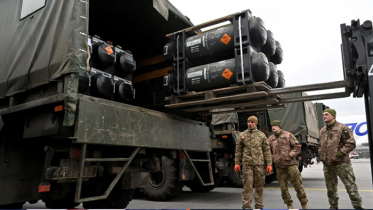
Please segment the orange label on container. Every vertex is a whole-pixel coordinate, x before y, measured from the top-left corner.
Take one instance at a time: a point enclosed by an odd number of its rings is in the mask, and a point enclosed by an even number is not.
[[[111,47],[109,46],[108,46],[105,48],[109,55],[113,54],[113,51]]]
[[[233,72],[228,69],[227,69],[223,72],[222,76],[227,79],[229,80],[233,74]]]
[[[228,35],[226,34],[222,37],[221,41],[225,44],[228,45],[231,39],[232,38]]]

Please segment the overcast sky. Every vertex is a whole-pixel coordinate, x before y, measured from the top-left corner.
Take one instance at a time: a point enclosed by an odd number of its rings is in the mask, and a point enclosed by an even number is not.
[[[284,73],[287,87],[307,84],[322,83],[343,80],[343,73],[341,52],[340,47],[341,41],[340,24],[345,23],[349,25],[353,19],[360,19],[361,24],[366,20],[373,20],[373,0],[356,0],[352,1],[340,0],[316,0],[310,1],[296,0],[258,0],[254,1],[244,0],[231,0],[227,1],[217,0],[190,0],[186,1],[178,0],[170,0],[170,2],[192,21],[196,25],[231,14],[247,9],[250,9],[253,15],[260,18],[264,21],[266,29],[272,31],[275,39],[281,43],[284,54],[284,61],[277,67]],[[350,98],[319,101],[337,110],[337,121],[339,116],[365,115],[365,108],[363,98],[354,98],[351,96]],[[335,92],[344,90],[335,90]],[[308,94],[315,94],[311,92]]]

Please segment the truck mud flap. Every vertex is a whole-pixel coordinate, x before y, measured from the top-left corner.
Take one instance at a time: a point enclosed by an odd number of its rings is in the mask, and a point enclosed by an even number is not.
[[[202,186],[210,186],[214,185],[214,182],[212,170],[211,161],[209,152],[206,152],[206,155],[207,159],[202,159],[198,158],[194,159],[191,159],[190,156],[186,150],[184,150],[184,152],[187,158],[190,162],[193,168],[196,173],[198,179]],[[196,166],[195,165],[196,162],[202,162],[207,164],[208,166],[209,180],[210,181],[206,183],[203,179]]]
[[[84,155],[81,155],[78,174],[76,191],[75,196],[75,202],[77,203],[90,201],[106,199],[114,188],[117,183],[124,173],[140,149],[142,147],[137,147],[132,153],[129,158],[87,158],[86,159]],[[85,198],[81,198],[81,192],[82,184],[84,173],[84,163],[87,162],[112,162],[115,161],[124,161],[126,162],[123,166],[120,171],[113,180],[108,188],[102,196],[98,196]],[[81,149],[82,153],[81,154],[86,154],[87,144],[83,144]]]

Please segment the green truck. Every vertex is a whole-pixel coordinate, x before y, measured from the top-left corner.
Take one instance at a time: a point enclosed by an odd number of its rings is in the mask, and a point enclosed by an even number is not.
[[[180,56],[179,47],[175,47],[173,52],[165,50],[171,36],[177,46],[185,44],[178,41],[181,34],[184,38],[198,34],[201,27],[196,27],[167,0],[130,1],[118,0],[14,0],[0,2],[0,164],[0,208],[21,208],[25,202],[35,203],[42,200],[48,208],[72,209],[82,203],[84,208],[125,208],[132,199],[135,190],[142,189],[150,200],[169,200],[179,195],[185,184],[194,192],[207,192],[215,188],[225,176],[239,184],[240,179],[238,174],[233,173],[233,165],[235,142],[239,131],[246,129],[246,120],[252,108],[259,118],[261,131],[270,132],[269,122],[275,113],[266,109],[283,107],[287,103],[345,97],[351,95],[351,81],[343,81],[286,88],[270,89],[263,83],[258,86],[243,82],[250,60],[242,57],[245,52],[249,58],[253,50],[249,48],[238,49],[247,42],[248,22],[252,16],[250,10],[216,20],[233,22],[231,29],[237,31],[241,26],[247,29],[243,40],[241,32],[235,32],[235,58],[242,70],[237,76],[237,81],[242,83],[228,89],[181,96],[167,101],[171,90],[164,84],[173,81],[173,94],[187,91],[183,78],[186,66]],[[306,106],[300,106],[296,109],[303,112],[301,119],[295,118],[303,127],[292,131],[302,143],[301,166],[310,164],[317,151],[317,132],[309,123]],[[219,120],[220,116],[209,117],[210,104],[218,102],[219,107],[234,108],[228,112],[245,111],[239,113],[236,121]],[[308,97],[281,98],[280,94],[336,88],[346,87],[345,92]],[[185,111],[180,101],[191,96],[202,96],[203,100],[190,102],[196,106]],[[259,30],[263,30],[260,18],[252,18]],[[204,45],[204,43],[193,40],[190,47],[197,52],[195,45]],[[222,76],[226,79],[233,78],[233,72],[226,71]],[[273,40],[275,52],[281,52],[279,43]],[[225,34],[222,42],[225,50],[229,39]],[[252,57],[264,64],[264,55]],[[200,77],[207,76],[201,72],[191,74]],[[237,91],[239,95],[227,95],[233,91]],[[232,56],[232,50],[224,56]],[[169,60],[168,55],[177,59]],[[216,35],[220,28],[211,35]],[[226,102],[234,98],[234,102]]]
[[[48,208],[73,208],[83,203],[84,208],[125,208],[132,199],[134,190],[148,186],[148,179],[165,174],[168,178],[159,196],[174,197],[179,194],[183,185],[179,184],[179,180],[199,180],[205,185],[213,185],[209,153],[211,149],[210,131],[205,122],[192,115],[184,115],[177,111],[169,114],[158,111],[155,103],[149,105],[143,84],[152,78],[143,80],[142,75],[163,68],[168,65],[163,59],[158,59],[162,53],[163,47],[167,42],[166,34],[192,26],[191,22],[170,3],[164,0],[145,1],[53,0],[14,0],[0,2],[0,76],[0,113],[1,117],[0,166],[0,208],[21,208],[25,202],[35,203],[42,199]],[[125,72],[136,70],[136,74],[127,74],[122,77],[114,75],[117,68]],[[114,73],[100,71],[99,63],[113,67]],[[159,183],[153,183],[154,190],[159,188]],[[92,95],[83,93],[91,90]],[[84,86],[87,77],[89,85]],[[109,85],[111,92],[106,91]],[[137,89],[135,97],[134,85]]]
[[[327,107],[321,103],[313,103],[309,101],[303,101],[305,102],[289,103],[286,108],[278,109],[266,110],[254,112],[238,113],[236,119],[232,121],[241,133],[242,132],[247,129],[247,118],[253,115],[259,118],[259,123],[258,128],[269,137],[272,133],[271,126],[271,121],[276,120],[280,120],[282,123],[282,129],[290,132],[294,134],[302,146],[301,151],[297,158],[299,160],[298,167],[300,172],[302,172],[303,168],[307,168],[310,165],[314,164],[314,159],[318,160],[319,131],[325,124],[322,118],[322,111]],[[240,174],[236,173],[232,168],[228,181],[231,185],[238,187],[242,187],[242,182],[240,178]],[[283,94],[284,98],[297,98],[308,95],[304,93]],[[273,173],[266,176],[266,183],[270,183],[277,179],[276,174],[276,169]],[[231,161],[231,165],[235,164]]]

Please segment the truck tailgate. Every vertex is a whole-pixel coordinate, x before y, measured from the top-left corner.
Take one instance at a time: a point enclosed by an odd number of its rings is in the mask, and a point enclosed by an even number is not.
[[[81,96],[78,103],[75,130],[76,143],[81,143],[128,146],[148,147],[152,148],[175,149],[201,151],[211,151],[210,133],[209,128],[200,122],[189,120],[143,108],[87,96]]]

